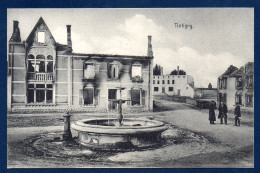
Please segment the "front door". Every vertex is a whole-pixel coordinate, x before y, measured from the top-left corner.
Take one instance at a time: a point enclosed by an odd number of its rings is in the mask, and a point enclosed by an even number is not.
[[[108,110],[116,110],[117,106],[116,99],[117,101],[117,89],[108,89]]]
[[[162,93],[165,93],[165,87],[162,87]]]

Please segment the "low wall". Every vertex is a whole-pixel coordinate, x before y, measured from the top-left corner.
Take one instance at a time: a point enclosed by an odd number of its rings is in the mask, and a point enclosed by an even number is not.
[[[14,114],[27,114],[36,113],[34,114],[41,113],[65,113],[68,111],[68,107],[64,106],[58,106],[46,107],[42,106],[30,107],[24,107],[18,106],[20,107],[13,107],[11,111],[7,113]],[[118,111],[117,109],[109,111],[105,108],[87,107],[71,107],[70,110],[71,113],[117,113]],[[130,113],[145,112],[149,112],[148,108],[146,107],[124,107],[123,109],[123,113]]]

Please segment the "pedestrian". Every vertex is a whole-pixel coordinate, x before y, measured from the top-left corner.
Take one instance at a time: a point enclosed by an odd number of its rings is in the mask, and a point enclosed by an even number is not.
[[[216,121],[215,111],[216,107],[216,105],[214,101],[212,100],[209,104],[209,118],[210,124],[215,124],[214,121]]]
[[[238,102],[237,101],[234,113],[235,115],[235,126],[240,126],[240,118],[238,118],[242,116],[241,115],[240,106]]]
[[[224,117],[224,121],[227,126],[227,106],[226,105],[222,100],[219,105],[219,109],[218,107],[219,112],[218,119],[220,119],[220,123],[223,124],[223,119]]]

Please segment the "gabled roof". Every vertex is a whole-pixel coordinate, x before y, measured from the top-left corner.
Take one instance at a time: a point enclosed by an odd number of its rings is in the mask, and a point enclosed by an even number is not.
[[[240,67],[240,69],[236,70],[231,74],[230,75],[231,77],[235,77],[242,76],[244,73],[244,67],[242,67],[244,66]]]
[[[231,64],[228,68],[220,77],[227,77],[231,74],[236,70],[238,70],[238,68],[232,65]]]
[[[37,27],[41,25],[42,24],[44,24],[46,27],[46,29],[50,34],[55,43],[56,43],[56,42],[48,27],[42,17],[41,16],[36,24],[27,38],[26,40],[27,44],[29,40],[33,35],[37,29]]]

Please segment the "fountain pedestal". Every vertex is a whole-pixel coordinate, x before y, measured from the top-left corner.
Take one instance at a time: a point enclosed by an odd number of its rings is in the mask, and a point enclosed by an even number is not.
[[[71,115],[69,114],[67,114],[63,116],[64,118],[64,129],[63,136],[63,140],[68,141],[72,139],[72,136],[70,128],[70,119]]]

